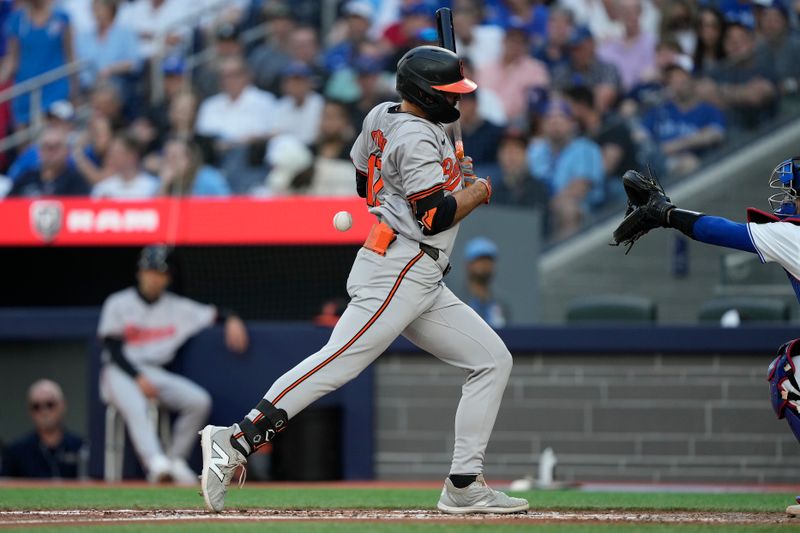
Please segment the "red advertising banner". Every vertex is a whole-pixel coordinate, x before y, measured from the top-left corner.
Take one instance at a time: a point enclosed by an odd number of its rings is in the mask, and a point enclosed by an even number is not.
[[[363,242],[375,217],[368,213],[363,199],[303,197],[258,199],[246,197],[221,199],[179,199],[163,198],[144,201],[120,201],[62,198],[32,200],[8,199],[0,202],[0,246],[113,246],[117,245],[136,246],[158,243],[182,245],[317,245],[358,244]],[[334,228],[332,220],[337,211],[349,211],[354,219],[350,231],[340,232]]]

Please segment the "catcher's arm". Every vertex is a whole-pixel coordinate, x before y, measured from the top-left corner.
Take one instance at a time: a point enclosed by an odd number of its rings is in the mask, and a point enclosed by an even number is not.
[[[722,218],[677,208],[666,195],[658,180],[652,175],[645,176],[635,171],[627,171],[623,177],[623,182],[628,198],[628,206],[625,217],[614,232],[614,245],[624,244],[628,246],[628,252],[636,241],[652,229],[658,227],[673,227],[693,239],[710,244],[757,253],[747,228],[746,224],[738,223]]]

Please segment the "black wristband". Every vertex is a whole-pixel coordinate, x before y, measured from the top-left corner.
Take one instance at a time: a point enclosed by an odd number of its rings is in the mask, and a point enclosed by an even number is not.
[[[669,226],[674,228],[680,231],[689,237],[694,239],[693,230],[693,226],[698,219],[705,215],[702,213],[675,208],[672,208],[668,213],[667,218]]]

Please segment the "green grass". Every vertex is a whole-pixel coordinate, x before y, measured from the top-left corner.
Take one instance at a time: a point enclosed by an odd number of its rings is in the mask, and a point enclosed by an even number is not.
[[[513,533],[534,530],[561,533],[706,533],[774,532],[792,529],[796,524],[730,525],[619,523],[610,524],[550,523],[494,524],[469,521],[464,523],[318,522],[302,522],[261,521],[234,523],[226,522],[202,523],[192,522],[124,525],[104,524],[90,526],[91,532],[106,532],[119,533],[145,531],[160,533],[183,531],[216,532],[266,532],[314,533],[321,532],[364,533],[368,532],[389,533],[411,532],[468,533],[483,531],[494,533]],[[786,506],[793,502],[793,493],[728,493],[718,494],[672,493],[586,492],[572,490],[516,493],[529,499],[532,509],[540,510],[630,510],[738,511],[774,513],[777,518]],[[153,487],[76,487],[0,488],[0,510],[69,509],[202,509],[203,503],[196,489]],[[392,489],[246,487],[242,489],[231,488],[227,502],[229,509],[244,508],[322,509],[326,508],[399,509],[432,509],[438,497],[438,490]],[[27,531],[64,533],[77,532],[86,533],[87,527],[58,527],[34,527]],[[26,529],[12,528],[13,532]]]
[[[718,494],[668,493],[588,492],[565,490],[561,491],[535,491],[515,494],[529,499],[532,509],[594,509],[736,511],[769,512],[781,511],[789,504],[794,503],[794,493],[724,493]],[[148,487],[70,487],[14,488],[0,487],[0,509],[71,509],[80,508],[183,509],[202,508],[203,502],[196,489]],[[400,489],[378,488],[374,489],[282,488],[245,487],[244,489],[231,488],[226,502],[227,508],[341,508],[420,509],[433,508],[438,498],[438,490]]]
[[[488,531],[492,533],[521,533],[533,530],[544,532],[569,533],[673,533],[677,530],[681,533],[783,533],[787,531],[787,525],[707,525],[623,524],[528,524],[522,525],[494,524],[490,525],[465,523],[451,524],[407,524],[345,523],[279,523],[259,522],[232,524],[208,523],[202,524],[198,523],[171,525],[143,525],[91,526],[90,533],[98,533],[108,531],[115,533],[134,533],[144,531],[155,531],[159,533],[175,532],[252,533],[272,532],[291,533],[369,533],[398,533],[410,531],[417,533],[471,533]],[[61,527],[30,529],[38,533],[86,533],[86,527]]]

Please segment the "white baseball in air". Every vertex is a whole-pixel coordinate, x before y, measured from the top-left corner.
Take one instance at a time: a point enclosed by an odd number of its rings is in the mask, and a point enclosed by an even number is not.
[[[353,221],[351,214],[347,211],[340,211],[335,214],[333,218],[333,224],[336,229],[343,232],[349,230],[352,226]]]

